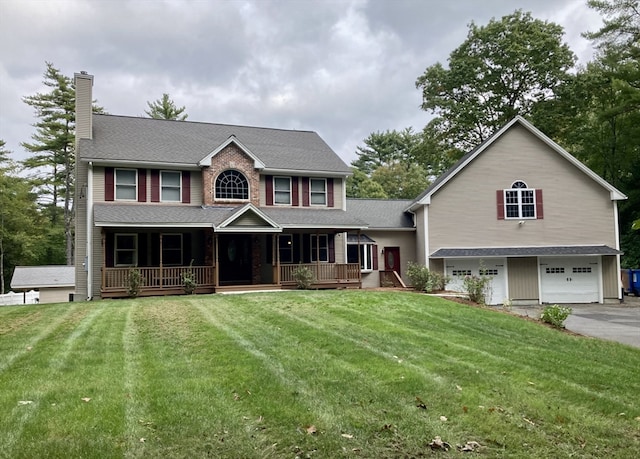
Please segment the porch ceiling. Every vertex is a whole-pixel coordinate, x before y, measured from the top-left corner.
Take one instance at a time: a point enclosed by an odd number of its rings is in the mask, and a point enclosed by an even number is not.
[[[430,258],[468,258],[512,257],[535,256],[560,256],[615,255],[623,253],[606,245],[589,245],[587,246],[547,246],[525,247],[501,247],[479,248],[442,248],[431,254]]]

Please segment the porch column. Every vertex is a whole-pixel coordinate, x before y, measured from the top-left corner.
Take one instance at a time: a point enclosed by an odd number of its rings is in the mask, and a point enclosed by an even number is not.
[[[219,286],[219,268],[220,270],[219,261],[219,245],[218,234],[214,232],[214,250],[215,254],[214,259],[214,264],[215,268],[214,273],[215,273],[214,280],[214,284],[216,288]]]
[[[359,282],[361,282],[362,271],[361,268],[362,265],[361,260],[361,231],[362,230],[358,229],[357,236],[358,241],[357,245],[358,261],[358,270],[357,268]],[[374,255],[377,256],[377,253]],[[373,264],[373,259],[372,262]]]
[[[279,250],[279,237],[280,235],[276,233],[273,238],[272,247],[273,255],[274,253],[273,259],[275,263],[276,270],[275,271],[274,281],[277,285],[281,285],[280,263]]]
[[[101,235],[102,257],[102,267],[101,271],[102,271],[101,287],[104,288],[106,284],[106,235],[103,227],[101,230]],[[88,266],[90,258],[87,258],[87,264],[86,269],[91,271],[92,267]]]
[[[164,233],[160,232],[159,237],[159,270],[160,284],[160,288],[162,288],[164,283],[163,270],[163,234]]]

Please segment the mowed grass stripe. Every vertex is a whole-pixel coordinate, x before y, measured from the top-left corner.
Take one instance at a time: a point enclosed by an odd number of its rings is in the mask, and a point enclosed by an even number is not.
[[[350,341],[337,339],[331,334],[319,333],[313,328],[306,330],[295,324],[291,327],[281,327],[266,319],[251,301],[243,305],[243,298],[235,296],[233,314],[229,314],[218,302],[210,307],[200,307],[205,315],[251,353],[263,361],[263,365],[286,389],[284,393],[271,393],[280,403],[296,406],[301,418],[297,420],[298,426],[312,424],[337,444],[345,442],[342,433],[374,438],[387,426],[394,426],[396,434],[412,439],[414,443],[430,428],[446,431],[438,417],[427,417],[416,405],[415,387],[429,394],[429,383],[421,376],[417,376],[408,369],[399,367],[398,363],[368,350],[358,353]],[[354,357],[359,358],[358,367],[351,361]],[[247,314],[243,307],[247,305],[252,312]],[[416,430],[416,417],[421,428]]]
[[[6,307],[0,308],[0,326],[2,331],[0,335],[0,352],[3,356],[0,362],[0,374],[8,368],[17,360],[29,353],[43,340],[53,333],[75,313],[84,310],[79,303],[65,308],[59,308],[54,306],[42,307],[38,309],[22,309],[23,307]]]
[[[67,336],[61,333],[51,334],[21,362],[20,382],[2,395],[3,403],[17,403],[16,399],[34,400],[34,405],[24,405],[24,409],[37,408],[29,419],[21,424],[15,419],[6,419],[8,430],[20,430],[20,448],[8,449],[10,457],[46,457],[49,448],[60,449],[67,456],[91,456],[96,449],[102,449],[106,443],[111,450],[118,443],[122,430],[121,422],[122,392],[120,387],[122,362],[118,360],[121,355],[118,321],[124,309],[104,308],[95,303],[84,303],[85,314],[76,316],[77,320],[62,327],[68,330]],[[77,441],[68,442],[68,437],[79,434]],[[2,386],[7,387],[6,380],[0,379]],[[62,306],[58,306],[61,312],[65,311]]]
[[[452,353],[452,348],[457,348],[456,353],[469,361],[447,359],[439,364],[438,371],[445,375],[451,369],[451,386],[457,381],[468,389],[472,385],[478,387],[478,379],[484,379],[483,385],[492,395],[484,399],[475,399],[476,403],[511,404],[515,410],[524,405],[533,406],[536,410],[530,413],[524,412],[519,422],[527,416],[537,419],[541,416],[556,416],[548,410],[548,405],[562,406],[566,404],[567,399],[578,399],[586,397],[602,399],[610,413],[618,413],[630,407],[625,396],[615,397],[609,393],[590,390],[582,385],[555,376],[557,369],[541,374],[525,361],[518,358],[510,359],[503,354],[495,356],[486,351],[482,351],[483,360],[477,361],[472,357],[478,352],[471,347],[453,342],[460,337],[448,333],[450,340],[431,343]],[[354,345],[359,346],[365,341],[367,347],[372,347],[377,335],[369,336],[357,336],[362,322],[366,322],[368,329],[378,330],[385,335],[385,342],[390,335],[396,344],[396,350],[406,345],[418,343],[432,332],[421,330],[408,330],[409,335],[403,335],[402,330],[408,325],[401,327],[392,320],[374,319],[367,309],[354,307],[345,302],[338,306],[329,300],[323,311],[302,307],[290,307],[285,300],[269,306],[258,309],[255,304],[241,302],[242,309],[236,307],[239,316],[243,316],[250,312],[256,321],[250,328],[263,321],[273,325],[273,318],[269,316],[274,312],[285,315],[290,319],[331,334],[338,340],[348,332]],[[511,388],[507,381],[519,370],[523,373],[519,376],[520,384],[527,388],[528,396],[526,401],[517,401],[517,394],[512,394]],[[331,315],[336,308],[348,309],[348,319],[336,320],[335,316],[318,320],[318,314]],[[444,352],[434,352],[433,347],[424,352],[429,365],[440,356],[444,356]],[[537,328],[535,324],[524,323],[521,319],[505,317],[506,322],[510,320],[521,326]],[[491,311],[468,309],[464,313],[497,314]],[[538,328],[542,334],[558,334],[556,331]],[[494,360],[494,368],[487,368],[486,359]],[[293,328],[299,331],[299,327],[287,327],[285,323],[280,323],[285,330]],[[557,349],[550,349],[551,356],[562,351]],[[475,374],[469,372],[465,366],[477,369]],[[316,320],[302,319],[306,314]],[[521,388],[513,388],[516,393],[521,393]],[[598,423],[596,419],[592,425],[597,428]],[[415,339],[405,339],[413,334]],[[561,360],[560,367],[564,366],[565,362]],[[416,361],[415,356],[407,359]],[[414,298],[425,298],[413,295]],[[401,336],[405,336],[404,343]]]

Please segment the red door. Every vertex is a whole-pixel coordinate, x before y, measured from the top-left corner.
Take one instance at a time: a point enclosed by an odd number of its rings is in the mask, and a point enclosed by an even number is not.
[[[401,276],[400,259],[400,251],[399,247],[384,247],[384,258],[385,270],[390,271],[396,271]]]

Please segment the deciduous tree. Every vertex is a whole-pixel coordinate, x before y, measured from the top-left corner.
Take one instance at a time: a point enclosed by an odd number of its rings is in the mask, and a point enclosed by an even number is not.
[[[575,58],[568,46],[562,41],[563,29],[559,25],[533,18],[530,13],[518,11],[499,20],[493,19],[484,27],[471,22],[466,40],[449,55],[448,68],[439,63],[429,66],[416,82],[416,87],[422,90],[422,108],[439,116],[437,126],[451,141],[452,146],[465,152],[485,140],[497,129],[518,114],[527,115],[536,103],[554,97],[556,88],[567,78],[569,69],[574,65]]]

